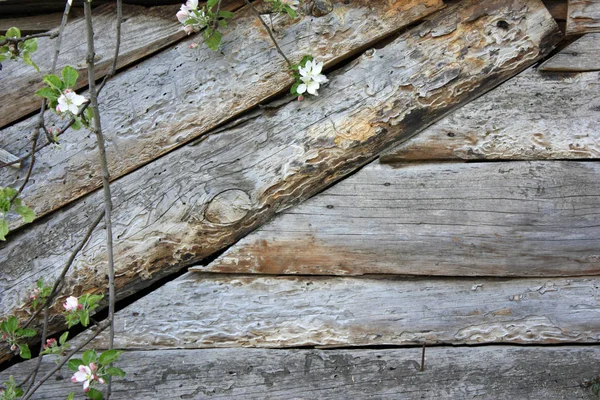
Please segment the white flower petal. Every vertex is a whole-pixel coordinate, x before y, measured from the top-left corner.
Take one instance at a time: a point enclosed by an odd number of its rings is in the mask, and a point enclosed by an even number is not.
[[[318,90],[320,86],[319,83],[312,81],[307,86],[307,92],[312,95],[318,96],[317,90]]]
[[[198,0],[188,0],[186,4],[190,9],[197,9],[198,7]]]
[[[312,71],[314,75],[317,75],[321,73],[323,65],[323,62],[321,62],[313,65],[313,69]]]
[[[303,83],[299,85],[296,90],[298,94],[302,94],[302,93],[306,92],[307,88],[306,84]]]

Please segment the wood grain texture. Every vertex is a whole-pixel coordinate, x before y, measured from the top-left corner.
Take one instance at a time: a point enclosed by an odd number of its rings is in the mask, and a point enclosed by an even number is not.
[[[600,214],[596,212],[600,207],[600,164],[571,162],[511,162],[509,163],[400,165],[397,169],[387,165],[371,164],[349,178],[304,203],[279,215],[272,221],[245,237],[211,264],[192,268],[201,271],[240,273],[345,275],[378,274],[437,275],[446,276],[575,276],[600,274]]]
[[[544,4],[548,9],[553,18],[559,21],[565,21],[567,18],[568,0],[542,0]]]
[[[543,160],[600,158],[600,96],[600,74],[596,72],[574,74],[540,73],[530,68],[481,97],[427,128],[412,140],[387,151],[381,157],[381,162],[395,162],[439,160]]]
[[[575,72],[596,71],[600,70],[600,33],[588,33],[569,45],[551,58],[540,65],[539,70],[544,71]]]
[[[63,12],[65,5],[65,1],[61,0],[0,0],[0,15],[9,17],[20,16],[31,16],[41,14],[46,14],[56,12]],[[181,4],[182,0],[123,0],[123,4],[130,4],[148,7],[153,6],[175,4]],[[79,10],[83,15],[83,6],[81,2],[74,1],[71,9]],[[114,3],[114,0],[94,0],[92,5],[103,5],[109,3]]]
[[[568,0],[568,12],[566,30],[567,35],[588,33],[595,32],[600,32],[600,0]]]
[[[115,317],[115,346],[122,349],[242,347],[357,346],[432,344],[476,344],[511,343],[534,344],[569,343],[596,343],[600,341],[600,322],[596,316],[600,308],[600,278],[499,279],[479,278],[405,278],[395,277],[365,278],[304,276],[290,277],[207,274],[188,272],[118,312]],[[107,348],[106,335],[102,334],[89,345],[97,348]]]
[[[102,127],[106,134],[108,166],[111,176],[115,179],[200,136],[227,120],[288,88],[293,80],[284,61],[275,51],[271,40],[253,12],[244,8],[225,32],[221,52],[217,53],[205,47],[190,50],[189,45],[199,37],[193,37],[119,75],[108,84],[101,100]],[[318,19],[308,15],[291,22],[287,16],[278,16],[274,22],[282,48],[291,60],[298,61],[309,52],[330,67],[363,48],[442,7],[441,0],[404,0],[397,2],[380,0],[355,2],[348,5],[338,2],[332,13]],[[23,194],[39,217],[97,189],[102,184],[94,136],[71,130],[60,138],[61,146],[60,155],[51,145],[39,152],[31,183]],[[38,118],[33,118],[0,132],[0,146],[17,154],[26,154],[29,150],[27,139]],[[23,179],[27,167],[23,166],[21,171],[0,171],[0,181],[8,184]],[[181,25],[173,18],[174,12],[168,14],[168,24],[177,24],[174,29],[180,36]],[[15,219],[12,228],[22,223]]]
[[[10,27],[18,27],[22,34],[31,34],[45,32],[59,27],[61,22],[63,13],[61,12],[39,15],[22,17],[6,18],[6,14],[2,13],[2,3],[0,3],[0,14],[2,17],[0,20],[0,34],[4,34]],[[69,18],[72,20],[83,16],[83,9],[73,7],[69,14]]]
[[[111,398],[132,400],[137,399],[310,399],[465,399],[480,398],[502,400],[527,399],[594,399],[592,393],[581,384],[596,377],[600,354],[598,347],[571,346],[567,347],[533,347],[487,346],[467,348],[438,347],[427,348],[425,370],[420,372],[420,349],[350,350],[307,350],[231,349],[128,351],[120,356],[118,366],[126,371],[127,377],[114,379]],[[58,379],[50,379],[33,398],[38,400],[64,398],[76,388],[69,380],[73,373],[64,367]],[[26,375],[34,360],[11,367],[0,375],[4,383],[12,373],[17,381]],[[42,374],[54,365],[50,356],[42,362]]]
[[[534,62],[551,47],[557,33],[554,21],[540,2],[515,3],[496,0],[482,3],[474,0],[461,2],[438,13],[427,22],[402,35],[382,49],[368,52],[343,69],[330,75],[330,85],[322,89],[319,97],[302,102],[293,101],[276,109],[265,108],[257,115],[181,148],[116,181],[113,185],[116,284],[121,299],[165,275],[197,262],[234,242],[282,210],[306,199],[365,164],[391,144],[411,136],[449,111],[487,90]],[[88,225],[102,206],[101,193],[95,192],[25,231],[15,232],[0,249],[0,256],[6,266],[0,278],[0,302],[3,313],[23,315],[21,300],[40,274],[50,281],[63,266],[73,247],[84,235]],[[68,277],[65,294],[104,291],[106,286],[104,270],[106,264],[104,232],[97,230],[75,262],[76,268]],[[51,322],[51,330],[60,328],[63,322],[58,317]],[[498,20],[510,21],[509,30],[498,26]],[[226,193],[233,190],[244,192],[246,196],[232,196]],[[217,211],[209,218],[206,214],[208,209]],[[55,170],[60,175],[60,159]]]
[[[118,67],[121,68],[162,48],[179,40],[185,36],[180,24],[172,19],[177,11],[177,6],[164,6],[153,8],[146,8],[138,6],[123,6],[122,40]],[[0,109],[0,128],[5,126],[39,109],[40,105],[40,98],[34,95],[35,91],[43,87],[42,78],[51,69],[56,39],[38,38],[38,51],[32,54],[32,59],[40,67],[41,73],[19,62],[4,62],[0,90],[3,95],[3,105]],[[97,61],[96,77],[100,79],[111,69],[116,37],[116,9],[114,4],[108,4],[94,10],[95,52]],[[86,53],[86,42],[80,39],[85,31],[85,21],[78,17],[66,26],[64,34],[61,53],[58,58],[57,71],[70,64],[80,72],[75,89],[86,86],[87,78],[85,61]]]

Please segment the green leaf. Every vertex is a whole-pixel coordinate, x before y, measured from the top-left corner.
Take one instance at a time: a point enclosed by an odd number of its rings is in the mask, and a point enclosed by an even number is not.
[[[82,126],[80,119],[81,118],[76,117],[71,127],[74,130],[80,130]]]
[[[35,52],[37,49],[37,39],[33,38],[35,39],[29,39],[24,42],[23,43],[23,50],[31,53]]]
[[[34,329],[20,329],[16,331],[20,332],[17,334],[22,337],[33,337],[37,335],[37,331]]]
[[[66,400],[74,400],[75,393],[74,392],[70,392]]]
[[[122,377],[126,376],[126,373],[122,369],[114,367],[108,367],[107,369],[106,367],[106,372],[108,375]]]
[[[224,10],[220,10],[218,14],[219,16],[220,17],[228,19],[230,19],[234,17],[234,13],[229,11]]]
[[[80,323],[85,327],[87,327],[89,324],[89,313],[86,311],[82,311],[80,314]]]
[[[19,346],[20,352],[20,356],[24,359],[30,359],[31,357],[31,352],[27,344],[22,344],[20,345]]]
[[[0,222],[0,241],[4,241],[6,240],[6,236],[9,232],[9,228],[7,223],[5,219],[1,217]]]
[[[68,362],[67,366],[70,370],[74,371],[78,371],[78,367],[81,365],[84,365],[83,361],[80,359],[70,359]]]
[[[62,70],[62,74],[63,82],[65,83],[66,87],[70,88],[74,86],[76,83],[79,75],[78,73],[73,67],[69,66],[65,66]]]
[[[290,93],[295,96],[297,96],[299,95],[297,91],[297,89],[300,84],[300,82],[296,82],[290,89]]]
[[[295,19],[297,15],[296,11],[291,8],[292,7],[287,6],[286,5],[285,10],[291,19]]]
[[[15,207],[14,211],[18,213],[22,218],[25,223],[29,223],[33,221],[35,218],[35,214],[31,208],[22,205],[20,206]]]
[[[57,100],[60,96],[60,92],[57,90],[50,87],[44,87],[35,92],[35,95],[51,100]]]
[[[12,28],[8,29],[5,36],[11,38],[19,38],[21,37],[21,33],[19,29],[15,27],[10,27]]]
[[[93,400],[102,400],[103,398],[103,393],[97,390],[98,389],[90,388],[88,392],[86,394],[87,397]]]
[[[70,332],[66,331],[59,337],[59,345],[62,345],[67,341],[69,333]]]
[[[100,355],[99,360],[100,364],[105,365],[107,365],[113,363],[119,356],[122,352],[123,351],[111,350],[107,350]]]
[[[53,74],[48,74],[50,75],[46,75],[43,79],[43,82],[47,84],[51,87],[56,89],[60,91],[64,89],[64,84],[61,79],[57,76]]]
[[[5,320],[0,323],[0,330],[4,333],[8,333],[7,320],[6,322]]]
[[[36,287],[40,289],[42,289],[44,285],[43,277],[39,278],[36,282]]]
[[[29,52],[23,52],[22,54],[22,58],[24,63],[31,66],[35,68],[38,73],[40,71],[39,68],[31,59]]]
[[[7,323],[7,331],[11,333],[13,333],[17,330],[18,326],[18,319],[14,316],[12,316],[8,318]]]
[[[82,356],[82,360],[84,364],[88,365],[92,362],[96,362],[98,358],[97,354],[94,349],[89,349],[84,352]]]
[[[215,6],[215,4],[216,6],[219,0],[208,0],[207,3],[207,7],[209,10]]]
[[[1,62],[7,59],[7,56],[3,54],[0,54],[0,62]]]
[[[205,42],[208,48],[214,51],[217,51],[222,39],[222,34],[217,30],[213,30],[211,35],[208,29],[205,32]]]

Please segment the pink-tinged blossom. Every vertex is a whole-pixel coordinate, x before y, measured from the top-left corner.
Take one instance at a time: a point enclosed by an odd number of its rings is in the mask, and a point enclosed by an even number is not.
[[[180,23],[185,23],[185,22],[190,16],[189,10],[186,7],[185,9],[185,5],[182,5],[181,9],[178,11],[176,15]]]
[[[192,25],[188,25],[184,27],[184,31],[189,35],[194,32],[194,27]]]
[[[68,89],[58,98],[58,104],[56,108],[56,111],[61,113],[65,112],[69,112],[75,115],[79,112],[79,107],[87,101],[85,97],[79,95],[72,91]]]
[[[312,95],[319,96],[317,91],[320,87],[320,84],[328,82],[328,79],[321,73],[323,65],[323,62],[317,63],[313,60],[314,61],[308,60],[304,67],[299,67],[299,73],[301,76],[300,78],[302,82],[296,89],[297,93],[301,95],[306,92]]]
[[[75,296],[71,296],[69,297],[68,297],[63,305],[64,309],[67,311],[75,311],[81,308],[79,306],[78,300]]]
[[[56,339],[52,338],[46,340],[46,345],[45,343],[44,348],[50,348],[54,347],[57,343]]]
[[[71,379],[72,383],[79,383],[83,382],[83,388],[84,392],[88,392],[90,384],[94,379],[94,375],[90,367],[84,365],[80,365],[75,373]]]

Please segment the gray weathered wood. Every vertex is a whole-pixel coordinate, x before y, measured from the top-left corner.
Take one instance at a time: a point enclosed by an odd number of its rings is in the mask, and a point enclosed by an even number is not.
[[[600,33],[588,33],[569,45],[551,58],[543,63],[538,70],[545,71],[574,72],[593,71],[600,70]],[[593,92],[592,88],[589,92]]]
[[[54,12],[63,12],[65,5],[65,1],[61,0],[0,0],[0,15],[8,17],[21,16],[29,16],[37,14],[46,14]],[[181,0],[123,0],[123,4],[133,4],[147,7],[151,6],[175,4],[181,4],[185,2]],[[83,5],[77,1],[73,1],[72,8],[83,14]],[[114,3],[114,0],[93,0],[93,6],[110,3]]]
[[[14,162],[18,160],[18,157],[17,157],[5,150],[1,148],[0,149],[0,163],[5,163],[9,164]],[[19,163],[9,165],[13,168],[20,168],[20,161]]]
[[[600,32],[600,0],[568,0],[568,12],[566,30],[567,35],[588,33],[595,32]]]
[[[6,18],[4,13],[1,13],[2,8],[0,5],[0,14],[3,16],[0,20],[0,34],[4,34],[10,27],[18,27],[22,34],[31,34],[45,32],[59,27],[61,22],[63,13],[62,12],[40,15],[11,18]],[[69,16],[70,20],[83,16],[83,9],[72,7]]]
[[[374,350],[309,350],[229,349],[133,351],[122,354],[117,364],[127,372],[126,378],[115,378],[112,387],[112,399],[295,399],[466,399],[479,398],[501,400],[528,399],[594,399],[592,393],[581,385],[586,381],[595,378],[600,357],[600,348],[587,346],[547,347],[486,346],[482,347],[440,347],[426,348],[425,371],[420,372],[421,350],[417,348]],[[33,399],[63,399],[72,391],[79,393],[81,388],[69,382],[73,372],[64,367],[60,372],[60,378],[47,381]],[[4,383],[12,373],[17,381],[26,375],[35,361],[30,361],[12,367],[0,375]],[[42,362],[42,374],[55,365],[49,357]]]
[[[284,61],[275,51],[269,36],[250,10],[244,8],[226,30],[221,52],[217,53],[203,46],[194,50],[188,47],[198,37],[194,37],[121,74],[108,84],[101,100],[101,111],[107,143],[108,169],[114,179],[135,169],[205,133],[219,124],[285,90],[293,80]],[[292,21],[286,16],[278,16],[274,22],[282,48],[291,60],[297,61],[309,52],[330,66],[444,6],[441,0],[404,0],[397,2],[379,0],[375,2],[354,2],[347,6],[339,1],[331,14],[318,18],[309,15]],[[39,152],[32,179],[23,195],[39,217],[94,190],[102,184],[94,136],[71,131],[61,137],[61,152],[49,146]],[[27,139],[37,120],[33,118],[0,132],[0,146],[19,155],[30,151]],[[24,165],[21,171],[0,171],[0,181],[7,185],[24,178]],[[178,24],[172,12],[161,16],[169,25]],[[181,25],[173,28],[180,36]],[[18,219],[11,227],[19,225]]]
[[[113,183],[116,285],[120,299],[169,273],[196,262],[229,245],[282,210],[304,200],[368,162],[389,145],[411,136],[449,111],[487,90],[526,67],[548,51],[557,37],[555,23],[541,2],[534,0],[516,3],[497,0],[482,2],[473,0],[461,2],[438,13],[426,22],[400,36],[382,49],[368,52],[342,70],[330,75],[331,83],[315,98],[287,104],[277,109],[264,109],[260,115],[183,147]],[[101,193],[95,192],[25,231],[16,232],[0,249],[0,256],[6,266],[1,277],[1,308],[5,315],[17,312],[23,305],[20,301],[41,273],[49,280],[56,275],[102,205]],[[99,229],[75,262],[77,268],[68,275],[64,294],[105,291],[105,234]],[[50,330],[61,328],[62,320],[53,319]],[[246,196],[230,196],[232,190],[244,192]],[[56,160],[57,177],[61,174],[60,160]],[[508,29],[498,24],[498,20],[508,21]]]
[[[122,40],[118,68],[124,67],[177,41],[186,36],[174,16],[178,9],[176,5],[151,8],[125,5],[123,9]],[[42,78],[50,70],[54,55],[55,39],[38,38],[38,51],[32,54],[32,58],[39,67],[40,72],[19,62],[4,62],[0,90],[3,96],[0,112],[0,127],[4,127],[26,115],[39,109],[41,99],[33,94],[43,86]],[[108,72],[112,66],[116,34],[116,10],[114,4],[107,4],[95,10],[94,17],[96,68],[96,76],[99,80]],[[57,67],[58,72],[66,65],[71,65],[79,71],[80,76],[75,87],[80,88],[86,86],[87,80],[85,60],[86,54],[86,42],[80,38],[85,30],[85,21],[81,18],[77,18],[66,26]],[[28,131],[20,134],[29,137]]]
[[[242,239],[210,265],[192,268],[202,271],[243,273],[347,275],[372,274],[394,274],[460,276],[576,276],[600,274],[600,203],[600,164],[572,162],[508,162],[510,163],[400,165],[396,167],[372,163],[354,175],[303,204],[278,215],[275,219]]]
[[[600,158],[600,74],[596,72],[574,74],[540,73],[530,68],[481,97],[427,128],[412,140],[384,153],[381,158],[382,162],[395,162],[437,160],[527,160]]]
[[[600,278],[497,279],[483,278],[407,278],[391,277],[367,278],[306,276],[282,277],[218,274],[214,275],[189,272],[121,310],[115,316],[115,346],[125,349],[244,347],[351,346],[382,345],[406,345],[423,343],[440,344],[523,343],[528,344],[573,343],[600,343],[600,321],[597,317],[600,307]],[[106,337],[103,333],[91,345],[97,348],[106,348]]]

